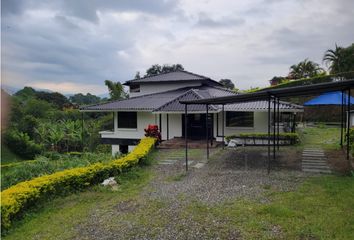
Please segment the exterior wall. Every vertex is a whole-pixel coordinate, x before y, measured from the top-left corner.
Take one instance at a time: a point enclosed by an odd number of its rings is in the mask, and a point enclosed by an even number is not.
[[[128,94],[132,97],[134,97],[149,94],[167,91],[171,90],[185,87],[196,86],[196,87],[201,85],[201,82],[199,81],[190,81],[192,82],[172,83],[174,82],[166,83],[141,83],[140,86],[140,92],[134,92]]]
[[[254,112],[254,127],[226,127],[226,112],[224,112],[224,126],[225,126],[224,130],[225,136],[227,136],[241,133],[258,132],[267,132],[268,130],[268,117],[267,112]],[[214,137],[215,135],[217,141],[222,141],[222,112],[221,112],[217,114],[214,114]],[[218,135],[217,137],[217,119],[215,118],[218,118]]]

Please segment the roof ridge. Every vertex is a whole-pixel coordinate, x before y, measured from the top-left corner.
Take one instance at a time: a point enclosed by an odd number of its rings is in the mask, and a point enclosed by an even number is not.
[[[132,82],[139,80],[145,79],[157,76],[164,75],[171,73],[178,72],[182,72],[186,73],[199,77],[204,78],[206,80],[212,80],[211,78],[201,75],[197,74],[184,70],[174,70],[176,71],[172,71],[161,73],[155,74],[148,76],[143,77],[136,79],[132,79],[125,82],[125,83]]]
[[[175,98],[169,101],[154,109],[153,112],[158,110],[159,109],[168,105],[177,100],[186,95],[190,92],[192,92],[196,93],[192,90],[194,89],[189,89],[189,90],[181,94]],[[198,95],[197,95],[197,96],[201,97]]]
[[[234,91],[224,87],[213,86],[212,87],[220,90],[224,90],[224,91],[228,92],[238,95],[241,93],[234,92]]]
[[[197,89],[192,89],[195,94],[197,94],[200,98],[205,99],[205,98],[196,91],[195,90]],[[215,105],[211,104],[208,105],[211,106],[214,110],[218,110],[218,109]],[[199,90],[198,88],[197,90]]]

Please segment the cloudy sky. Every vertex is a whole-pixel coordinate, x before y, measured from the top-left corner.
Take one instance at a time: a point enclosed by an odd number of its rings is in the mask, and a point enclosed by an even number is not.
[[[266,86],[269,79],[276,75],[286,75],[290,65],[307,58],[320,63],[325,50],[334,47],[335,43],[346,47],[354,41],[354,0],[250,0],[238,1],[216,0],[181,0],[177,1],[163,0],[104,0],[2,0],[2,82],[9,86],[18,87],[29,86],[67,93],[79,92],[106,93],[106,88],[102,82],[106,79],[123,82],[132,78],[137,70],[143,72],[154,63],[166,64],[181,63],[187,70],[211,77],[216,80],[223,78],[231,78],[237,87],[243,89],[258,86]]]

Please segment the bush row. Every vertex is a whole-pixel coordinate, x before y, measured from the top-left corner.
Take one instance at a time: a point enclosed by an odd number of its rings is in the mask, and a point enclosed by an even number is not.
[[[153,138],[144,138],[132,152],[122,157],[107,164],[98,163],[85,167],[75,168],[54,173],[55,174],[46,175],[19,183],[1,192],[1,212],[2,216],[1,221],[2,229],[8,229],[10,226],[13,219],[18,216],[26,209],[31,206],[37,201],[45,198],[51,196],[79,190],[102,181],[109,176],[116,175],[135,165],[145,158],[153,147],[156,140]]]
[[[227,136],[225,137],[227,141],[230,141],[231,139],[238,138],[258,138],[267,139],[268,137],[268,133],[239,133],[241,134]],[[291,140],[295,142],[298,142],[299,140],[299,135],[296,133],[279,133],[279,138],[282,140]],[[273,133],[271,133],[271,140],[273,137]]]

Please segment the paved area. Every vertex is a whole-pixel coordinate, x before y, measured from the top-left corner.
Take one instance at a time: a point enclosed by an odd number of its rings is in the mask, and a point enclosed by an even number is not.
[[[327,163],[327,158],[323,149],[319,148],[306,148],[303,150],[302,157],[302,171],[306,172],[321,173],[327,173],[327,174],[331,173],[331,171]]]

